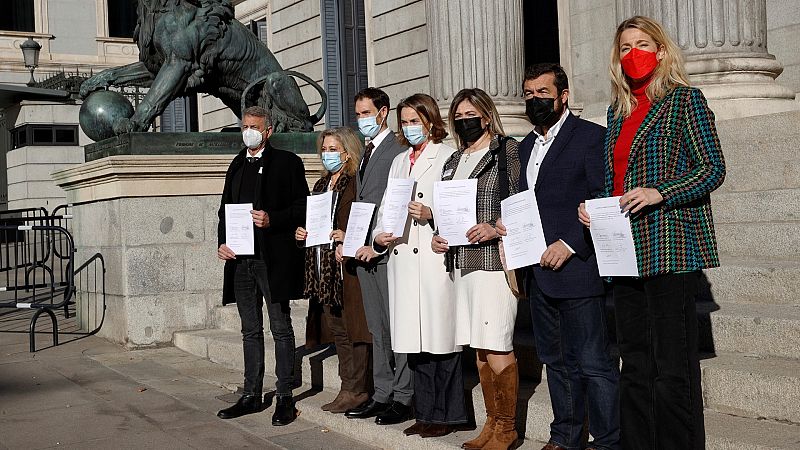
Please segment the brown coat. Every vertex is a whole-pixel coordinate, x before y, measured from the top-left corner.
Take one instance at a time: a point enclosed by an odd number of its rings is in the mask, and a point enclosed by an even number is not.
[[[334,341],[322,318],[323,306],[330,306],[335,310],[340,308],[350,340],[354,343],[371,343],[371,335],[367,327],[360,286],[356,273],[357,260],[346,258],[342,271],[335,261],[333,250],[324,249],[320,252],[321,262],[321,280],[317,275],[316,250],[310,247],[306,252],[305,285],[305,294],[309,299],[309,308],[306,331],[306,348]],[[356,183],[355,177],[342,174],[333,189],[337,193],[334,198],[336,203],[334,218],[334,228],[346,231],[351,205],[355,199]],[[330,175],[326,175],[316,182],[313,193],[325,192],[330,180]],[[343,271],[343,278],[339,277]]]

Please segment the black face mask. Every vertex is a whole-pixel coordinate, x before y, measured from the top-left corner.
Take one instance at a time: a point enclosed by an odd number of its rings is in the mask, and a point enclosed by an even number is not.
[[[464,144],[473,143],[479,140],[486,130],[481,124],[481,117],[472,117],[470,118],[455,120],[455,132]]]
[[[555,124],[559,119],[562,112],[555,109],[555,98],[550,98],[532,97],[526,101],[526,114],[533,125],[543,127],[549,127]]]

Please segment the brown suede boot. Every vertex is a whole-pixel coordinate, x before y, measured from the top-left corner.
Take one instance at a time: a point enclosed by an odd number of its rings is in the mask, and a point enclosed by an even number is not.
[[[516,363],[512,363],[504,369],[501,373],[494,376],[495,384],[495,391],[496,411],[494,432],[490,441],[483,446],[483,450],[507,450],[513,446],[517,441],[518,435],[515,428],[516,414],[516,406],[518,391],[518,369]]]
[[[487,362],[479,369],[480,384],[482,389],[487,417],[483,428],[479,435],[475,438],[462,444],[462,448],[468,450],[481,450],[491,438],[494,430],[496,410],[495,403],[495,383],[494,379],[495,375]]]

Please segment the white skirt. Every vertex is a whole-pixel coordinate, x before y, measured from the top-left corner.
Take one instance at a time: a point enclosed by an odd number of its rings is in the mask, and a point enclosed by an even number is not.
[[[455,269],[456,315],[456,337],[458,345],[468,345],[473,348],[504,352],[513,351],[513,338],[518,301],[509,288],[503,271],[465,270]]]

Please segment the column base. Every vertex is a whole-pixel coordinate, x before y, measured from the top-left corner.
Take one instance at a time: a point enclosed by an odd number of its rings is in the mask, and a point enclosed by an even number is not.
[[[715,55],[688,56],[686,66],[692,85],[702,90],[718,120],[797,110],[800,109],[800,103],[795,101],[795,92],[775,80],[784,69],[772,54],[764,54],[749,56],[719,54]]]

